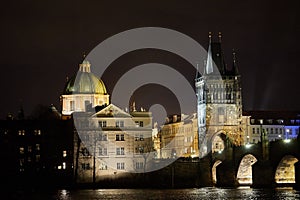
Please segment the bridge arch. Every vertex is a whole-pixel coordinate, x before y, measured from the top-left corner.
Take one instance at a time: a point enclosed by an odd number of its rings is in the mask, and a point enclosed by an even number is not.
[[[275,183],[280,184],[291,184],[295,183],[295,168],[294,164],[300,160],[296,157],[292,155],[285,155],[280,161],[277,166],[275,173]]]
[[[244,155],[239,163],[239,165],[237,175],[237,180],[240,185],[252,185],[253,182],[252,177],[252,165],[256,163],[258,161],[256,157],[254,155],[250,154],[245,154],[247,155]]]
[[[213,165],[212,168],[212,181],[215,186],[217,182],[217,173],[216,169],[218,165],[219,165],[223,162],[220,160],[216,160]]]

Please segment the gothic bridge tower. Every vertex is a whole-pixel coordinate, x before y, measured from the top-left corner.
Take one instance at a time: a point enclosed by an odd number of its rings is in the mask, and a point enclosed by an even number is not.
[[[198,123],[199,130],[198,131],[200,157],[211,151],[214,152],[222,151],[226,145],[231,144],[238,145],[242,144],[242,136],[243,132],[242,127],[242,105],[241,82],[241,77],[238,71],[235,52],[233,52],[233,59],[231,67],[226,65],[221,45],[221,33],[219,33],[217,41],[213,41],[211,33],[209,35],[209,41],[208,56],[205,62],[204,71],[201,77],[197,77],[196,80],[197,105]]]

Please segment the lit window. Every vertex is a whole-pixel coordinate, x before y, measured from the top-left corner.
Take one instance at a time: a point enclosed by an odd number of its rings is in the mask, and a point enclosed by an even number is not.
[[[36,129],[35,131],[34,129],[34,135],[41,135],[41,130]]]
[[[28,152],[32,152],[32,146],[28,146],[28,150],[27,148]]]
[[[25,151],[24,147],[20,147],[19,150],[20,154],[24,154],[25,152]]]
[[[66,162],[63,162],[63,169],[66,169]]]
[[[62,166],[60,165],[56,168],[60,170],[62,169]]]
[[[18,133],[18,135],[23,136],[25,135],[25,130],[19,130]]]
[[[40,151],[40,144],[36,144],[36,151]]]
[[[63,157],[66,157],[67,155],[67,151],[65,149],[63,152]]]

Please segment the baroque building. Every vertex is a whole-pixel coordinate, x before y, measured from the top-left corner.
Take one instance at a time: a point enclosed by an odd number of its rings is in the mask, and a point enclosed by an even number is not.
[[[241,82],[241,77],[238,71],[235,55],[233,51],[233,63],[231,67],[228,67],[225,62],[224,56],[221,45],[221,32],[218,36],[218,41],[213,41],[211,33],[209,36],[208,56],[204,67],[204,71],[201,77],[197,77],[195,82],[197,98],[198,132],[200,155],[201,158],[209,152],[213,152],[222,151],[229,142],[236,145],[240,145],[244,143],[243,139],[242,116],[242,105]]]
[[[62,113],[65,118],[73,118],[74,122],[74,178],[76,183],[94,183],[107,178],[120,177],[127,172],[139,173],[147,171],[151,166],[150,162],[155,155],[153,148],[152,135],[152,114],[142,109],[138,112],[133,104],[131,111],[123,110],[112,104],[109,104],[109,96],[106,91],[105,85],[101,80],[91,73],[89,61],[83,61],[76,76],[68,81],[64,90],[62,97]]]

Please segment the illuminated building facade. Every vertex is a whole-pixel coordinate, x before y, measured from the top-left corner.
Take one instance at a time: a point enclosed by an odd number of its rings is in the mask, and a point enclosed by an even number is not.
[[[244,112],[244,116],[248,116],[247,122],[245,128],[245,137],[244,139],[247,144],[253,144],[261,142],[261,134],[265,132],[268,138],[268,141],[283,140],[288,141],[291,139],[296,139],[299,134],[300,124],[300,116],[299,112],[284,111],[276,111],[278,112],[272,111],[247,111],[249,112]]]
[[[242,104],[241,81],[236,62],[235,53],[233,53],[233,63],[230,69],[226,66],[221,46],[221,35],[219,32],[219,37],[217,42],[213,41],[210,33],[209,38],[209,42],[208,55],[202,76],[196,79],[196,89],[198,102],[197,107],[199,140],[200,158],[210,151],[214,152],[223,151],[227,140],[236,145],[240,145],[244,143],[243,139],[242,118]]]
[[[197,117],[196,113],[189,115],[174,115],[168,118],[166,123],[161,127],[160,133],[161,142],[160,151],[158,154],[160,158],[167,158],[190,157],[195,157],[199,155],[198,148],[198,134]]]
[[[75,122],[78,134],[75,134],[74,147],[74,151],[75,175],[77,183],[87,183],[96,182],[103,179],[121,174],[124,172],[144,172],[149,166],[148,162],[153,158],[151,153],[153,150],[152,133],[152,117],[150,112],[142,111],[133,111],[129,113],[124,111],[112,104],[111,104],[95,113],[91,113],[87,112],[83,113],[73,113],[76,115]]]

